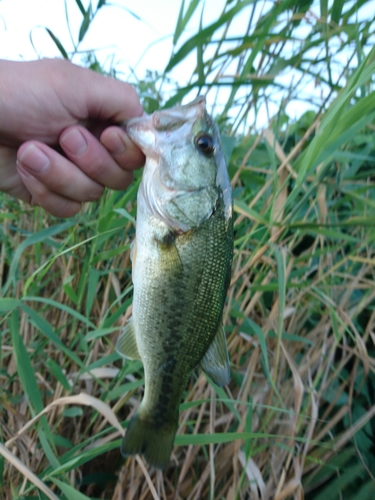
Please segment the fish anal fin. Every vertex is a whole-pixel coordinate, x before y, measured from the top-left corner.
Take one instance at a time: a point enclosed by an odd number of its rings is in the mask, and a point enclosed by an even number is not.
[[[213,381],[213,382],[219,386],[223,386],[229,383],[230,379],[230,375],[229,358],[225,334],[224,327],[221,325],[215,337],[201,361],[200,365],[202,369]]]
[[[123,357],[127,359],[134,360],[141,360],[137,345],[135,332],[132,317],[130,319],[124,328],[122,333],[118,339],[116,345],[116,351]]]

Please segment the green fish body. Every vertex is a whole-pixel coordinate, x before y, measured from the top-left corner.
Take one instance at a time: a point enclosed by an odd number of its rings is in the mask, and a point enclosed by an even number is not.
[[[193,369],[199,365],[220,386],[229,382],[229,362],[225,336],[222,324],[223,307],[229,283],[233,249],[232,201],[230,184],[216,126],[206,111],[204,98],[199,98],[188,105],[172,108],[131,120],[127,125],[128,134],[146,154],[146,164],[138,194],[136,236],[132,253],[134,293],[133,300],[133,314],[117,344],[117,351],[128,359],[139,359],[143,362],[145,374],[145,393],[139,409],[129,424],[121,449],[123,455],[143,454],[149,464],[163,469],[168,463],[178,425],[179,407],[183,392]]]

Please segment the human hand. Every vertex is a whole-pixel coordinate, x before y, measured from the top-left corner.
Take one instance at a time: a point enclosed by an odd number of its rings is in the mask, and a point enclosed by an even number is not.
[[[43,59],[38,61],[26,62],[0,61],[0,190],[34,205],[39,205],[55,216],[70,217],[80,210],[82,202],[99,199],[105,186],[114,189],[125,189],[133,179],[132,170],[143,165],[145,157],[122,129],[114,124],[142,114],[143,110],[136,92],[130,85],[98,74],[64,60],[54,59]]]

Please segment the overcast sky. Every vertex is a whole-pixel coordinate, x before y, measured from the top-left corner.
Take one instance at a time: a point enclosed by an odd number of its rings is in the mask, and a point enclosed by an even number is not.
[[[98,49],[102,61],[106,56],[114,55],[117,64],[121,71],[127,72],[129,68],[136,68],[138,77],[142,77],[146,69],[163,71],[169,59],[172,48],[172,36],[174,32],[181,1],[161,0],[112,0],[110,6],[102,7],[80,46],[81,50]],[[66,20],[64,0],[0,0],[0,58],[29,60],[39,57],[59,57],[59,52],[44,28],[49,28],[69,52],[73,49]],[[71,31],[76,41],[82,17],[75,0],[66,0]],[[218,17],[224,4],[223,0],[206,0],[205,19],[208,22]],[[196,30],[199,22],[199,12],[190,24],[192,30]],[[184,73],[190,76],[192,68],[185,67]],[[87,6],[89,1],[82,0],[83,5]],[[147,52],[139,63],[139,61],[148,47]],[[97,0],[91,2],[96,6]]]
[[[140,80],[147,70],[155,70],[162,73],[168,63],[172,50],[172,37],[175,30],[181,0],[106,0],[112,5],[101,8],[80,46],[80,51],[95,50],[102,65],[105,60],[107,70],[111,64],[115,67],[120,78],[132,81],[132,70]],[[59,39],[68,53],[74,49],[69,32],[69,27],[74,40],[77,41],[82,15],[75,0],[0,0],[0,58],[19,60],[29,60],[41,57],[62,57],[45,28],[49,28]],[[179,65],[173,71],[171,76],[182,85],[186,84],[194,69],[197,55],[193,52]],[[203,25],[206,26],[218,18],[225,4],[225,0],[205,0],[204,5]],[[311,106],[302,99],[291,101],[288,105],[289,116],[297,117]],[[248,17],[243,11],[230,26],[231,34],[245,33]],[[184,34],[185,39],[197,32],[200,20],[202,2]],[[304,86],[303,95],[308,97],[319,91],[312,80]],[[225,103],[229,89],[225,87],[220,90],[220,103]],[[358,14],[363,17],[373,16],[374,12],[369,13],[369,3]],[[276,113],[280,105],[276,94],[271,114]],[[267,117],[259,113],[261,127],[266,123]],[[292,73],[289,71],[281,76],[284,81],[290,79]],[[319,17],[320,5],[318,0],[314,7],[318,11],[314,14]],[[81,56],[79,54],[72,60],[79,64]],[[86,8],[89,4],[89,0],[81,0]],[[65,3],[67,7],[68,22],[66,18]],[[92,0],[92,4],[96,5],[99,0]],[[214,99],[210,94],[207,101]],[[185,0],[186,6],[191,2]]]

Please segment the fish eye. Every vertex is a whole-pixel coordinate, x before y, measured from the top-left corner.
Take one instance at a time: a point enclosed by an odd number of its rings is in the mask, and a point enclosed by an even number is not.
[[[212,157],[215,153],[214,139],[213,138],[210,134],[202,133],[204,134],[197,135],[194,140],[196,147],[207,157]]]

